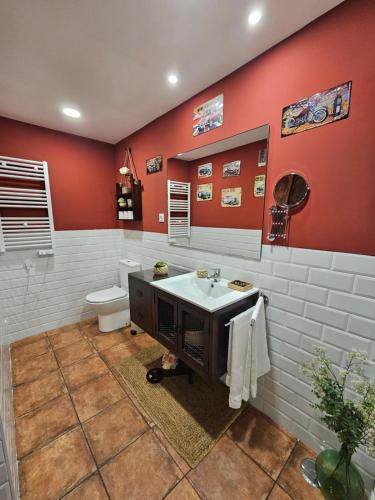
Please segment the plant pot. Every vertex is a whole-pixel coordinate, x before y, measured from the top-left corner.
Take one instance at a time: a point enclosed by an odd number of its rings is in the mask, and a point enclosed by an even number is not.
[[[167,275],[168,273],[168,267],[166,264],[165,266],[159,267],[154,267],[154,275],[162,276],[163,275]]]
[[[330,500],[366,500],[366,495],[363,480],[357,468],[351,462],[351,454],[346,446],[342,445],[340,451],[329,449],[322,451],[317,457],[315,466],[320,489],[325,499]]]

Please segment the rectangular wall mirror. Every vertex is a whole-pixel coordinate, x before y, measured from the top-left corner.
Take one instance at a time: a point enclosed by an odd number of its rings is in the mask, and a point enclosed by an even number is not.
[[[168,229],[169,241],[171,245],[187,247],[228,255],[233,255],[245,258],[260,259],[262,234],[265,187],[268,153],[269,125],[264,125],[259,127],[201,147],[190,151],[179,153],[168,160]]]

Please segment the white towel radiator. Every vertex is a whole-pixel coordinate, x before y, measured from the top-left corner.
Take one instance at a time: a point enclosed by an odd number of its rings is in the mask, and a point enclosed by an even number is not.
[[[53,254],[53,239],[54,227],[47,162],[0,156],[0,214],[2,209],[26,209],[31,211],[35,209],[44,209],[47,215],[43,217],[25,216],[13,216],[16,210],[11,210],[12,216],[0,216],[0,253],[13,250],[37,249],[40,256]],[[6,185],[8,180],[12,186]]]
[[[190,183],[177,181],[168,180],[168,230],[169,242],[176,242],[176,238],[190,238],[190,215],[191,211],[190,202]]]

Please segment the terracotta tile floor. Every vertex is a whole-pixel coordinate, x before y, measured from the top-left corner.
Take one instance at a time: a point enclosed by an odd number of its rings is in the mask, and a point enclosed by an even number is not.
[[[306,484],[299,475],[299,461],[312,453],[251,406],[239,417],[211,451],[193,471],[168,441],[130,392],[116,371],[115,365],[127,357],[156,343],[147,333],[132,337],[127,328],[108,334],[100,333],[94,321],[66,326],[14,343],[12,347],[14,398],[17,446],[22,500],[139,500],[178,500],[218,499],[255,500],[320,499],[320,493]]]

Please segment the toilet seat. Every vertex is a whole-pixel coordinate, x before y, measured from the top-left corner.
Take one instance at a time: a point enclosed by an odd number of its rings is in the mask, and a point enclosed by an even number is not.
[[[94,304],[97,303],[108,303],[119,299],[128,297],[128,293],[121,288],[117,286],[113,286],[112,288],[101,290],[88,294],[86,298],[87,302]]]

